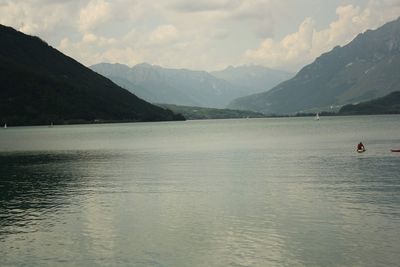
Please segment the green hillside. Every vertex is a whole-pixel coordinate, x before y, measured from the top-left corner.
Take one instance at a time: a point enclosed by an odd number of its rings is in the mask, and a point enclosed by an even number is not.
[[[398,91],[390,94],[381,98],[376,99],[369,101],[364,102],[354,105],[350,104],[342,107],[339,112],[340,115],[361,115],[384,114],[400,114],[400,91]]]
[[[187,106],[181,106],[169,104],[159,104],[159,106],[169,109],[176,113],[182,114],[186,119],[194,120],[209,119],[220,119],[243,118],[261,118],[266,116],[258,112],[247,111],[235,110],[225,109],[207,108]]]

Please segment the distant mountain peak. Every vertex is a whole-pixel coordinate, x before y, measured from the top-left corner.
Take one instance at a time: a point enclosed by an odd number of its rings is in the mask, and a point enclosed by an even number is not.
[[[223,70],[211,72],[211,74],[218,78],[223,79],[242,88],[250,94],[262,92],[266,91],[270,89],[281,82],[293,77],[294,74],[279,70],[272,69],[258,65],[241,65],[237,66],[229,66]]]
[[[147,68],[160,67],[155,65],[154,65],[144,62],[142,63],[137,64],[134,66],[138,67]]]

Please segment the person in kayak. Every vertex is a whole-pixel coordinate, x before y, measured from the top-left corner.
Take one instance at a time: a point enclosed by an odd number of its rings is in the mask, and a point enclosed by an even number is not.
[[[360,142],[357,146],[357,151],[365,151],[365,148],[362,142]]]

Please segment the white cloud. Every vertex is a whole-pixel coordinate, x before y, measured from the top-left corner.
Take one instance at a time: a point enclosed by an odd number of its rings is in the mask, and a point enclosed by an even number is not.
[[[162,25],[157,27],[154,31],[150,33],[149,40],[150,44],[153,45],[162,45],[170,43],[176,41],[178,38],[178,31],[175,26],[171,25]]]
[[[87,33],[83,35],[82,40],[82,44],[85,44],[96,45],[96,47],[103,47],[107,48],[110,46],[112,46],[118,43],[118,42],[116,39],[112,38],[107,38],[99,36],[94,35],[96,34],[91,33]]]
[[[222,29],[223,28],[219,29],[213,29],[209,31],[209,36],[214,39],[226,39],[229,35],[229,31],[226,29]]]
[[[257,50],[249,50],[245,53],[247,57],[253,60],[266,62],[270,66],[280,66],[282,63],[287,64],[289,63],[293,65],[302,64],[304,55],[309,55],[312,51],[312,45],[315,32],[315,22],[310,18],[306,18],[299,27],[298,31],[292,34],[288,35],[279,42],[276,42],[269,38],[264,40],[261,45]]]
[[[143,62],[143,58],[130,47],[125,46],[121,47],[115,46],[116,40],[112,38],[108,39],[103,37],[99,37],[92,34],[88,34],[83,37],[79,42],[74,42],[67,38],[65,38],[60,42],[59,49],[68,55],[72,56],[80,62],[85,61],[87,65],[92,65],[100,62],[117,63],[121,63],[129,65],[134,65]]]
[[[87,5],[87,6],[80,10],[79,21],[79,25],[82,31],[90,30],[98,27],[112,19],[111,8],[111,4],[104,0],[91,0]]]
[[[141,57],[141,55],[136,52],[131,48],[130,47],[127,47],[123,48],[115,48],[109,49],[98,56],[101,60],[100,62],[119,63],[123,62],[125,64],[132,66],[139,63],[141,63],[145,60]]]
[[[270,16],[270,12],[275,8],[275,4],[273,1],[267,0],[248,0],[246,1],[241,1],[232,11],[231,15],[233,18],[244,19],[259,19],[264,20],[265,18]]]
[[[272,14],[282,7],[278,0],[214,0],[192,1],[178,0],[180,1],[174,1],[172,5],[166,7],[175,11],[172,16],[186,18],[186,22],[190,25],[196,23],[199,29],[206,28],[198,23],[215,26],[220,25],[229,25],[229,27],[239,29],[242,27],[246,27],[247,31],[251,32],[258,37],[272,36],[273,32],[274,23]],[[176,12],[178,12],[179,16],[176,16]],[[209,26],[207,30],[212,30]]]
[[[321,54],[328,51],[338,45],[343,45],[348,43],[359,33],[372,28],[377,28],[386,22],[397,18],[400,13],[400,1],[388,0],[374,0],[369,2],[364,9],[357,6],[350,5],[340,6],[336,9],[337,20],[331,23],[328,28],[324,29],[318,31],[314,20],[310,18],[306,18],[299,27],[297,32],[288,35],[278,41],[268,38],[264,40],[257,49],[250,49],[246,51],[245,56],[249,62],[255,62],[278,68],[282,68],[290,70],[297,70],[301,67],[311,62]]]
[[[241,1],[231,0],[209,0],[197,1],[177,0],[179,1],[174,1],[170,6],[174,9],[180,12],[207,12],[211,11],[224,10],[231,7],[236,5]]]
[[[56,1],[50,2],[46,5],[42,5],[36,1],[28,2],[30,1],[14,1],[9,0],[0,2],[0,23],[2,24],[11,26],[23,32],[30,34],[44,34],[53,32],[59,27],[68,23],[68,19],[71,19],[70,11],[74,4],[72,3],[60,3]]]
[[[90,65],[101,61],[125,63],[131,65],[143,61],[164,66],[211,70],[231,65],[255,63],[292,70],[297,69],[337,45],[342,45],[351,40],[356,34],[369,28],[375,28],[400,15],[400,0],[371,0],[360,6],[361,0],[345,0],[351,4],[338,7],[336,11],[336,18],[331,18],[331,24],[326,19],[322,24],[319,16],[307,9],[318,6],[318,13],[335,15],[333,6],[337,7],[344,0],[329,0],[329,6],[325,0],[284,1],[278,0],[200,0],[196,1],[178,0],[149,1],[142,0],[0,0],[0,23],[11,26],[26,33],[38,35],[51,45],[86,65]]]

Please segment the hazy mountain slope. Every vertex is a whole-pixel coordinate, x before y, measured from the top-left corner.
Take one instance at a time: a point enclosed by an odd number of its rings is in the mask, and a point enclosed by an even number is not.
[[[336,47],[331,51],[322,55],[311,64],[305,67],[293,78],[280,84],[267,92],[236,99],[228,107],[233,108],[252,110],[267,113],[291,113],[313,109],[327,110],[329,106],[348,104],[367,100],[385,95],[400,88],[400,18],[398,20],[388,23],[376,30],[370,30],[357,36],[354,40],[344,47]]]
[[[243,66],[233,67],[231,66],[223,70],[211,72],[212,75],[216,77],[227,81],[234,85],[243,89],[248,95],[267,91],[280,83],[293,77],[294,75],[293,73],[277,70],[272,69],[261,66],[253,66]]]
[[[400,91],[396,91],[398,92],[393,92],[381,98],[371,100],[354,105],[350,104],[344,106],[340,109],[339,114],[344,115],[359,115],[382,114],[400,114]]]
[[[150,104],[138,98],[134,95],[68,57],[48,45],[37,37],[28,36],[9,27],[0,25],[0,117],[1,123],[6,123],[10,125],[33,124],[61,123],[71,121],[91,121],[95,120],[116,121],[120,120],[134,121],[171,120],[177,117],[172,112]]]
[[[182,69],[169,69],[143,63],[130,68],[126,66],[121,67],[121,64],[115,64],[102,63],[91,66],[93,70],[115,81],[115,82],[148,101],[155,103],[163,103],[183,105],[209,107],[224,107],[232,100],[240,96],[247,95],[242,89],[235,86],[224,80],[215,77],[204,71],[194,71]]]

